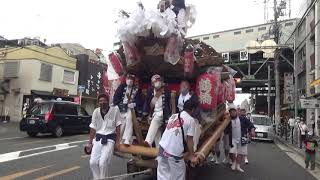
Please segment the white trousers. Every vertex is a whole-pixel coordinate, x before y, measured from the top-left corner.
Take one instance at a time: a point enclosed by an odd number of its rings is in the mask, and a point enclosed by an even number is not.
[[[133,130],[132,116],[131,109],[128,108],[128,111],[125,113],[121,113],[122,121],[121,127],[121,131],[122,143],[125,144],[131,144],[132,140]]]
[[[149,145],[152,145],[156,138],[156,146],[158,147],[159,142],[161,137],[161,131],[159,129],[161,126],[163,122],[163,113],[161,112],[154,112],[149,128],[145,141],[148,142]]]
[[[185,163],[183,159],[178,161],[172,158],[166,158],[159,156],[157,158],[158,163],[157,172],[157,180],[185,180],[186,172],[186,167]]]
[[[101,141],[96,141],[94,140],[91,154],[90,163],[90,167],[93,174],[93,178],[96,179],[101,179],[109,176],[108,172],[108,168],[112,158],[114,149],[114,142],[115,141],[109,140],[107,144],[103,145],[102,146]]]

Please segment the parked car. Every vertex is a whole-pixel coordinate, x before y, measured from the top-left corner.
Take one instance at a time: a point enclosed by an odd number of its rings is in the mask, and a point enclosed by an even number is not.
[[[52,133],[55,137],[60,137],[66,132],[82,132],[86,131],[89,132],[89,125],[91,121],[91,116],[79,105],[71,102],[65,101],[44,101],[32,107],[27,113],[26,117],[21,120],[20,125],[20,130],[27,132],[28,135],[32,137],[36,136],[39,133]]]
[[[255,140],[260,140],[269,141],[273,142],[274,140],[274,133],[272,120],[267,116],[265,115],[252,114],[251,116],[251,120],[255,127],[256,137],[252,138]]]

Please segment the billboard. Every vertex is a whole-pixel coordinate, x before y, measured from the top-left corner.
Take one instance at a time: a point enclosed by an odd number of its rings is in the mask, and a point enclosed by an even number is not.
[[[290,104],[294,102],[294,88],[293,77],[293,73],[284,73],[284,95],[283,104]]]
[[[84,54],[76,55],[77,59],[77,70],[79,70],[79,81],[78,83],[80,87],[81,85],[82,95],[85,97],[91,97],[95,98],[99,95],[97,94],[106,93],[105,90],[103,83],[103,76],[105,73],[107,69],[107,65],[98,61],[94,60],[90,60],[88,55]]]

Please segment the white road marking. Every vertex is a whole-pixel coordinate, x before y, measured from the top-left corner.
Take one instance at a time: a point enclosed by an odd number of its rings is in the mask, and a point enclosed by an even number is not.
[[[304,157],[298,154],[289,148],[290,147],[285,146],[280,143],[275,141],[275,144],[283,151],[293,160],[299,165],[303,168],[305,169],[305,164]],[[306,171],[312,175],[314,177],[319,180],[320,180],[320,170],[317,166],[313,171],[309,169],[307,170]]]
[[[88,141],[86,140],[82,141],[74,141],[72,142],[59,144],[47,146],[35,148],[18,151],[8,153],[0,154],[0,163],[15,160],[30,157],[48,153],[58,151],[64,150],[76,147],[78,147],[78,145],[70,145],[73,144],[82,143]],[[23,152],[28,152],[36,150],[46,149],[47,148],[55,148],[55,149],[39,152],[21,156],[19,155]]]
[[[1,138],[0,141],[7,140],[18,139],[25,138],[27,137],[11,137],[9,138]]]
[[[14,160],[20,155],[21,151],[15,151],[17,152],[13,152],[2,154],[0,156],[0,163],[3,162]]]

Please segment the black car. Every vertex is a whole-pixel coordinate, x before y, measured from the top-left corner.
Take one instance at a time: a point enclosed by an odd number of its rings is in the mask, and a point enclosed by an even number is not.
[[[20,131],[26,131],[29,136],[33,137],[40,133],[52,133],[55,137],[60,137],[66,132],[85,132],[83,131],[89,132],[89,125],[91,121],[91,116],[89,116],[87,112],[79,105],[71,102],[65,101],[43,101],[30,109],[27,113],[26,117],[21,120],[20,125]]]

